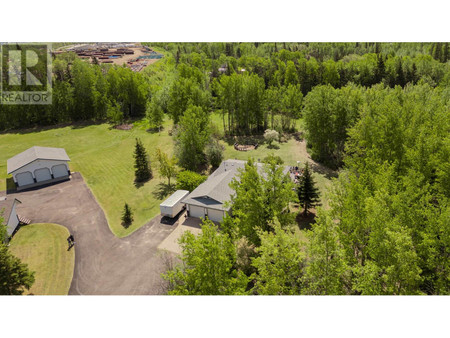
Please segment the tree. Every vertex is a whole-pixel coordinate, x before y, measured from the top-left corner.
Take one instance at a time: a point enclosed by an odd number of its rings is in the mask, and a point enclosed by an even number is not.
[[[298,84],[299,81],[298,78],[297,70],[293,61],[289,61],[288,60],[286,69],[285,74],[284,84],[285,86],[294,85]]]
[[[0,295],[23,295],[24,289],[29,290],[35,281],[34,272],[29,271],[28,266],[20,261],[21,260],[9,253],[8,246],[3,241],[6,235],[6,227],[4,224],[4,220],[2,216],[3,212],[0,209],[0,235],[2,240],[0,242]]]
[[[147,104],[146,114],[147,118],[148,119],[151,126],[159,129],[160,132],[164,119],[164,112],[160,105],[152,100],[151,102]]]
[[[189,106],[197,106],[206,112],[210,104],[209,92],[203,90],[194,78],[186,78],[180,77],[173,82],[169,92],[168,109],[168,114],[172,117],[174,125],[178,124],[182,116],[189,108]]]
[[[170,283],[170,289],[169,294],[176,295],[223,295],[244,294],[247,283],[247,278],[242,272],[235,269],[234,267],[236,260],[236,250],[235,246],[228,235],[221,233],[211,220],[204,220],[202,224],[202,232],[196,236],[187,230],[182,236],[179,241],[182,249],[181,258],[183,264],[171,269],[161,276]]]
[[[251,158],[245,165],[244,170],[239,169],[239,174],[230,183],[230,187],[236,192],[231,198],[231,202],[233,206],[233,225],[226,225],[237,229],[229,232],[235,232],[238,237],[246,237],[250,243],[256,246],[260,246],[259,230],[273,232],[272,222],[275,216],[279,221],[282,227],[286,227],[293,223],[294,218],[294,214],[289,212],[289,205],[291,201],[295,200],[295,194],[293,190],[294,185],[289,177],[283,173],[283,167],[278,165],[275,160],[265,165],[260,169],[261,175],[258,171],[258,165],[254,163]]]
[[[200,164],[205,163],[205,156],[204,151],[207,143],[210,137],[209,120],[208,114],[204,112],[202,108],[197,106],[189,106],[189,107],[181,118],[179,126],[174,136],[175,140],[175,153],[181,166],[186,169],[192,170],[196,170]]]
[[[144,182],[151,178],[152,178],[152,173],[148,157],[146,150],[143,145],[141,140],[138,138],[136,138],[136,142],[134,154],[135,162],[134,169],[135,167],[135,182]]]
[[[133,214],[131,209],[127,203],[125,203],[124,208],[121,219],[122,221],[122,225],[126,227],[128,227],[133,221]]]
[[[210,142],[206,147],[205,151],[208,162],[212,167],[217,168],[221,163],[223,161],[224,155],[223,153],[225,148],[224,147],[217,139],[212,139]]]
[[[160,148],[157,148],[156,152],[156,156],[157,160],[159,163],[159,171],[161,176],[167,178],[168,180],[168,184],[170,187],[170,180],[172,177],[176,177],[177,171],[176,162],[177,164],[176,158],[172,156],[173,157],[169,157],[166,153],[162,152]]]
[[[310,208],[320,205],[320,199],[318,189],[315,185],[315,183],[311,175],[308,162],[306,162],[302,175],[299,180],[299,184],[297,190],[297,192],[300,204],[304,207],[303,215],[306,216]]]
[[[307,265],[304,278],[305,288],[304,293],[312,295],[341,295],[347,293],[346,287],[346,282],[349,277],[349,272],[344,259],[344,254],[341,244],[338,239],[337,227],[331,217],[321,210],[319,210],[317,222],[313,226],[312,231],[308,232],[309,243],[307,247]]]
[[[179,190],[187,190],[191,192],[198,186],[206,180],[207,178],[206,176],[187,170],[185,170],[178,173],[177,176],[176,188]]]
[[[277,131],[269,129],[266,129],[264,133],[264,138],[267,142],[268,143],[268,147],[271,147],[273,142],[279,139],[279,134]]]
[[[114,125],[119,125],[123,120],[123,113],[120,106],[117,102],[113,101],[115,102],[109,102],[107,108],[107,117],[110,122]]]
[[[252,264],[258,271],[251,276],[254,282],[253,292],[262,295],[296,295],[300,294],[302,290],[303,266],[304,255],[297,239],[291,232],[282,229],[278,221],[274,220],[274,232],[264,232],[260,234],[261,242],[261,246],[256,249],[258,256],[252,259]]]

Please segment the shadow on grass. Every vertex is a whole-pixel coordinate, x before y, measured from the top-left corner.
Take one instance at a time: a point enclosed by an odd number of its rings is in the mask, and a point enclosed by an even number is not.
[[[267,149],[273,149],[275,150],[280,149],[280,146],[276,144],[268,144],[267,147]]]
[[[146,133],[147,132],[151,134],[162,133],[160,132],[164,131],[164,127],[162,126],[159,128],[150,128],[146,129]]]
[[[134,182],[134,186],[139,189],[140,188],[146,183],[152,179],[154,177],[152,176],[147,179],[141,181],[137,181],[135,178]]]
[[[303,210],[302,210],[297,214],[296,219],[296,221],[300,230],[311,230],[312,226],[316,221],[315,220],[316,216],[315,212],[309,212],[307,216],[304,216],[303,214]]]
[[[158,184],[155,190],[152,194],[154,195],[154,197],[160,200],[163,199],[168,196],[176,190],[174,185],[173,184],[169,185],[166,183],[161,182],[161,183]]]
[[[310,163],[310,167],[314,173],[315,172],[316,172],[325,176],[327,179],[336,178],[338,177],[338,172],[321,164],[317,163]]]
[[[121,225],[126,229],[127,229],[131,226],[132,222],[127,223],[123,222],[121,222]]]

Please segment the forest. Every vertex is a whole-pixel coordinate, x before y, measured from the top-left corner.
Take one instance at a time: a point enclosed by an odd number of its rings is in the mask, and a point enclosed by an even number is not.
[[[328,193],[329,208],[318,208],[315,221],[303,242],[294,236],[295,216],[289,209],[290,203],[298,202],[294,184],[283,174],[275,158],[268,158],[262,175],[250,160],[238,178],[231,183],[236,194],[233,198],[233,216],[227,216],[219,228],[206,220],[198,237],[186,233],[182,239],[182,263],[167,271],[164,277],[170,285],[169,294],[383,295],[450,294],[450,60],[448,43],[279,43],[144,43],[164,53],[164,58],[138,74],[125,67],[86,63],[68,52],[53,59],[53,104],[48,106],[0,105],[0,132],[67,123],[109,121],[113,126],[146,117],[150,128],[160,129],[166,116],[172,120],[176,157],[183,168],[196,171],[200,163],[212,163],[220,149],[210,115],[219,112],[226,137],[261,135],[268,129],[276,130],[280,135],[296,132],[297,121],[302,120],[309,153],[314,160],[338,172]]]

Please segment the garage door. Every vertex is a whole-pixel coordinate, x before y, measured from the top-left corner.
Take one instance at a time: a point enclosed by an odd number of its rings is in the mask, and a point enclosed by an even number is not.
[[[50,171],[48,168],[42,168],[40,169],[35,170],[35,177],[37,182],[40,182],[52,179]]]
[[[198,218],[205,217],[204,210],[204,209],[205,208],[201,207],[190,205],[189,208],[189,213],[190,217],[196,217]]]
[[[18,186],[22,186],[27,185],[34,183],[34,180],[31,173],[32,172],[26,172],[20,173],[15,176]]]
[[[61,165],[56,165],[52,167],[52,170],[54,178],[56,178],[66,176],[68,175],[68,171],[66,165],[64,164],[59,164]]]
[[[217,222],[221,222],[223,218],[223,211],[219,210],[209,209],[207,209],[208,217],[211,220]]]

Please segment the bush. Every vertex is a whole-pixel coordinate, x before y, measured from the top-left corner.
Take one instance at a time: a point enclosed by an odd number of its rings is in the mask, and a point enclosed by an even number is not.
[[[269,154],[269,155],[265,157],[262,161],[264,163],[270,163],[274,162],[278,165],[283,165],[284,163],[280,156],[277,156],[273,154]]]
[[[206,156],[209,164],[210,164],[214,167],[218,167],[221,163],[224,157],[223,153],[225,148],[222,144],[220,144],[218,140],[214,139],[206,146]]]
[[[193,190],[207,179],[207,177],[203,175],[187,170],[178,173],[177,178],[176,188],[179,190],[187,190],[191,192]]]
[[[279,134],[277,131],[269,129],[266,129],[264,133],[264,137],[269,146],[271,146],[272,142],[273,142],[279,139]]]

